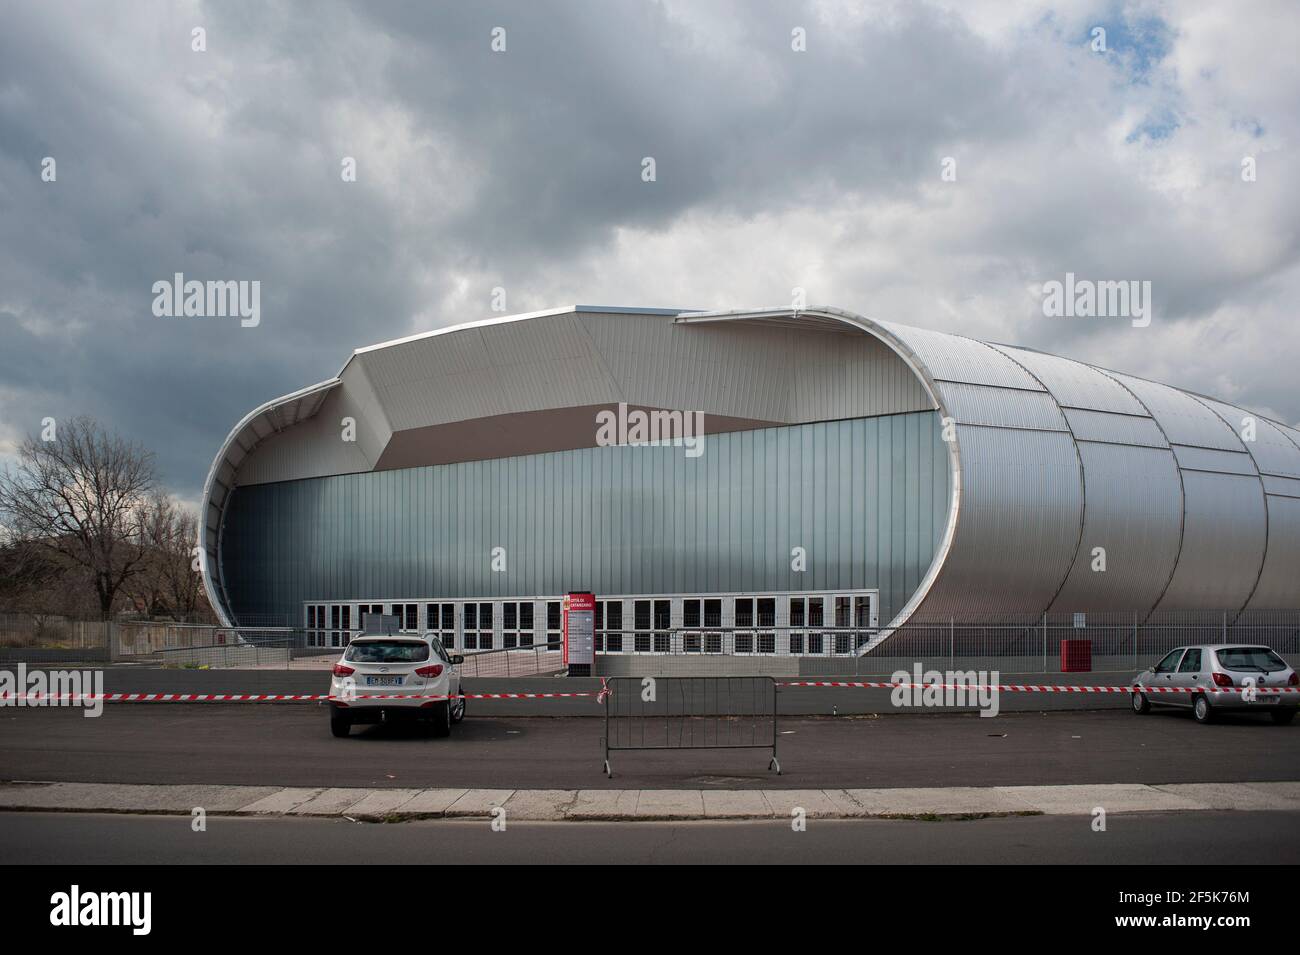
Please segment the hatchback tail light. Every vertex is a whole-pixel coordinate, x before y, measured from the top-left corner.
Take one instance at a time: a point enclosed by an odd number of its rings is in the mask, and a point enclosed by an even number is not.
[[[1213,675],[1213,681],[1217,687],[1231,687],[1235,685],[1232,679],[1228,674],[1220,672],[1215,672]]]
[[[345,677],[354,673],[355,669],[342,664],[335,664],[332,670],[333,675],[337,677]]]
[[[1293,686],[1300,685],[1300,676],[1293,670],[1288,679],[1288,685]]]
[[[419,676],[427,678],[440,676],[443,671],[443,664],[434,664],[425,667],[417,668],[414,672]]]

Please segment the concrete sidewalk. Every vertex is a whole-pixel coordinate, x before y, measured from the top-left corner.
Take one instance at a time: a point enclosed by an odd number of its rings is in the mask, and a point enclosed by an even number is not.
[[[0,785],[0,811],[60,811],[190,815],[196,807],[214,815],[345,817],[354,820],[393,822],[429,818],[488,818],[501,807],[509,820],[564,821],[788,819],[800,809],[810,818],[961,818],[1012,814],[1090,815],[1098,806],[1111,813],[1223,810],[1265,810],[1300,811],[1300,782],[1137,784],[869,789],[755,790],[560,790],[299,788],[208,785],[147,785],[72,783],[17,782]]]

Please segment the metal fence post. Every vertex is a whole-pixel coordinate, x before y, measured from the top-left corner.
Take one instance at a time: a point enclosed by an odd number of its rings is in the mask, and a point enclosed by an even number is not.
[[[774,768],[779,776],[781,773],[781,769],[777,753],[777,742],[780,735],[778,721],[778,709],[777,694],[779,691],[774,682],[772,698],[772,754],[769,769]]]
[[[610,742],[609,738],[610,730],[610,694],[607,690],[604,694],[604,753],[603,768],[607,778],[612,778],[612,770],[609,759],[610,753]]]
[[[1042,672],[1047,673],[1047,616],[1045,611],[1042,616],[1041,626],[1042,628]]]

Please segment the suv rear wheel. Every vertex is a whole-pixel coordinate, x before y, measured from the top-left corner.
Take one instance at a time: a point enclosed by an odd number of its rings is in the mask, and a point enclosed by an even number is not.
[[[338,709],[331,710],[330,721],[330,726],[333,737],[348,737],[351,727],[351,715]]]
[[[1293,722],[1297,711],[1293,708],[1272,710],[1271,714],[1272,720],[1279,725],[1288,725]]]
[[[450,701],[438,701],[431,709],[431,725],[433,737],[444,738],[450,736],[451,726],[451,712]]]

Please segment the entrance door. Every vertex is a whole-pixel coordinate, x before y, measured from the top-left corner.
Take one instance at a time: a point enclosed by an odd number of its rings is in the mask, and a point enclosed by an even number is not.
[[[330,606],[330,646],[337,648],[347,646],[350,641],[351,621],[351,605],[346,604],[342,605],[334,604]]]
[[[837,655],[849,655],[853,649],[852,616],[851,612],[852,604],[852,597],[848,595],[836,595],[830,598],[833,614],[833,652]]]

